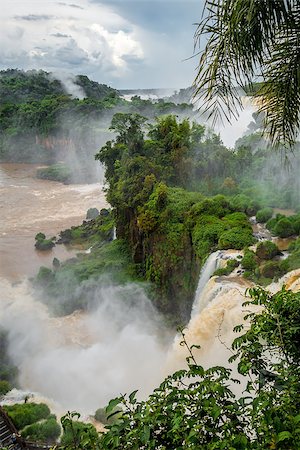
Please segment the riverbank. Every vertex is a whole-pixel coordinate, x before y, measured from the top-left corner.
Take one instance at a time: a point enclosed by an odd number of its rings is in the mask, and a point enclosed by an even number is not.
[[[40,266],[51,267],[53,258],[64,260],[75,255],[76,251],[61,245],[48,252],[40,252],[34,249],[34,238],[37,233],[42,231],[48,236],[56,235],[62,230],[74,225],[80,225],[85,218],[88,209],[94,207],[100,209],[108,206],[101,184],[79,185],[65,185],[61,183],[47,180],[40,180],[35,177],[36,171],[39,165],[33,164],[15,164],[1,163],[0,168],[0,202],[1,206],[0,223],[1,234],[0,239],[0,246],[2,255],[0,263],[0,277],[13,281],[17,281],[25,277],[30,277],[36,274]]]

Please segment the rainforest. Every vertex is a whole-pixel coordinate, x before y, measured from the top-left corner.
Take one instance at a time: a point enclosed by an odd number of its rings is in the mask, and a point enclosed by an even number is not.
[[[262,13],[238,0],[211,1],[208,19],[198,24],[196,34],[213,33],[202,53],[193,87],[176,90],[116,89],[81,75],[66,78],[45,70],[7,69],[0,71],[0,191],[1,200],[0,331],[0,448],[7,450],[25,448],[70,449],[253,450],[266,449],[298,450],[300,446],[299,382],[300,300],[300,212],[299,179],[300,153],[297,90],[290,107],[296,113],[290,116],[280,102],[284,96],[285,66],[279,65],[283,28],[291,33],[289,44],[294,49],[293,32],[299,28],[298,8],[276,5],[276,33],[261,33],[265,45],[277,55],[258,83],[251,81],[252,62],[245,63],[243,52],[251,37],[236,33],[248,32],[248,25],[261,27]],[[226,135],[213,119],[221,98],[227,115],[233,114],[231,129],[233,145],[225,144]],[[234,101],[252,118],[242,127]],[[274,61],[282,68],[282,84],[278,87]],[[261,58],[259,42],[251,40],[255,57]],[[224,67],[235,74],[234,87],[224,73]],[[222,53],[225,47],[232,50],[232,60]],[[223,44],[229,30],[233,37]],[[241,19],[243,26],[231,27]],[[245,72],[242,80],[236,70]]]

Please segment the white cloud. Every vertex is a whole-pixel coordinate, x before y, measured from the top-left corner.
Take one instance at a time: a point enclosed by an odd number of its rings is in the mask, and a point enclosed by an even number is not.
[[[2,68],[11,67],[43,69],[53,71],[62,69],[76,73],[92,73],[99,70],[106,78],[121,77],[130,70],[129,61],[134,60],[143,61],[144,54],[141,43],[137,39],[137,28],[107,6],[99,4],[91,4],[86,0],[79,0],[75,3],[71,3],[50,1],[36,2],[32,0],[14,1],[7,4],[0,20],[0,37],[1,41],[0,58]]]

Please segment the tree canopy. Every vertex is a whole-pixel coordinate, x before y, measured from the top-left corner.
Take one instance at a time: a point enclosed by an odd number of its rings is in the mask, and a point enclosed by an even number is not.
[[[281,0],[271,1],[249,0],[207,0],[205,4],[204,16],[197,28],[195,35],[195,47],[200,46],[200,41],[204,35],[209,35],[204,50],[199,52],[200,58],[197,75],[194,82],[196,89],[196,97],[203,100],[205,104],[205,109],[215,121],[225,116],[228,120],[237,116],[241,106],[240,93],[240,87],[251,84],[255,81],[263,81],[255,95],[258,99],[260,111],[265,114],[264,129],[273,145],[282,144],[289,146],[293,145],[299,132],[300,120],[300,5],[297,0]]]

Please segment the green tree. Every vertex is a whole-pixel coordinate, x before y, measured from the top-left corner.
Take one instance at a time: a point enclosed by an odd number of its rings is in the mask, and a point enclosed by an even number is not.
[[[195,46],[201,45],[202,36],[208,34],[208,39],[204,50],[200,52],[200,58],[197,75],[195,79],[196,95],[205,101],[205,110],[209,111],[214,120],[220,119],[224,113],[229,120],[238,115],[241,104],[239,88],[252,83],[258,76],[262,81],[261,85],[255,95],[261,104],[260,111],[265,113],[264,127],[273,144],[284,143],[291,145],[295,142],[300,124],[300,74],[299,70],[300,60],[300,3],[295,0],[258,1],[252,0],[206,0],[204,17],[198,25],[195,35]]]

